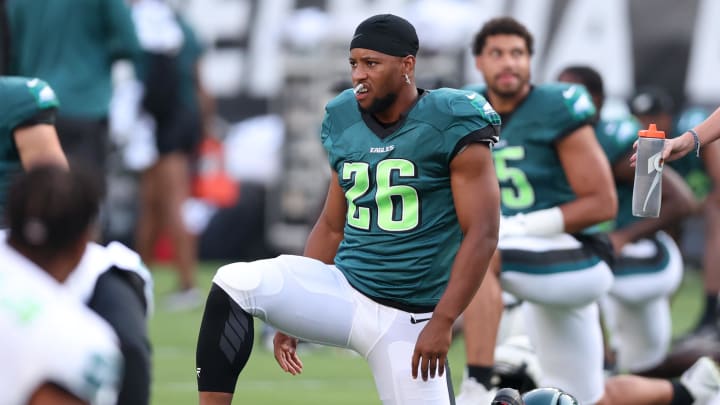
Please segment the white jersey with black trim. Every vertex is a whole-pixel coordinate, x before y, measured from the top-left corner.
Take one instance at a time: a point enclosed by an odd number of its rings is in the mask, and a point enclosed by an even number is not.
[[[45,383],[53,383],[88,403],[102,405],[115,403],[122,369],[122,356],[114,333],[108,324],[88,308],[52,277],[9,246],[4,237],[0,241],[0,335],[0,403],[7,405],[25,405],[35,390]]]
[[[120,270],[134,273],[143,280],[143,291],[146,303],[146,311],[148,316],[153,312],[153,283],[151,274],[137,253],[119,242],[114,241],[105,246],[93,242],[89,243],[83,257],[75,270],[64,283],[69,290],[83,302],[87,303],[92,297],[98,277],[113,267]]]

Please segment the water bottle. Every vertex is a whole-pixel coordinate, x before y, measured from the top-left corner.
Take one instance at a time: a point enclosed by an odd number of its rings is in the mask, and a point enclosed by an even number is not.
[[[650,124],[648,129],[638,131],[637,157],[635,171],[632,201],[632,215],[639,217],[658,217],[660,212],[662,187],[661,186],[663,163],[662,156],[665,140],[665,133],[662,131],[658,131],[655,124]]]

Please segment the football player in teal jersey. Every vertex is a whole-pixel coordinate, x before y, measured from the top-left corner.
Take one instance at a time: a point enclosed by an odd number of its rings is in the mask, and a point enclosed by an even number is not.
[[[595,137],[591,124],[595,109],[589,96],[582,86],[563,84],[531,85],[530,80],[530,61],[533,48],[532,37],[525,27],[511,18],[496,18],[486,23],[476,35],[473,47],[477,67],[482,72],[486,85],[469,87],[487,98],[503,119],[503,136],[492,152],[501,189],[502,215],[500,230],[499,251],[502,257],[502,272],[496,265],[489,271],[499,277],[488,276],[463,316],[468,367],[458,403],[486,402],[492,397],[491,380],[497,325],[501,317],[500,280],[504,289],[525,302],[525,318],[538,324],[530,328],[532,344],[547,349],[537,355],[546,380],[540,381],[541,385],[567,387],[582,402],[596,402],[602,393],[602,363],[601,338],[595,301],[610,288],[612,272],[594,249],[594,237],[570,235],[615,217],[617,204],[610,167]],[[579,374],[598,387],[591,388],[584,381],[569,387]],[[568,345],[564,340],[574,335],[575,345]],[[563,367],[552,367],[553,362],[562,363]]]
[[[67,161],[60,144],[54,125],[55,115],[59,102],[52,88],[44,81],[34,78],[7,76],[0,76],[0,146],[0,219],[5,202],[7,189],[14,176],[23,171],[40,163],[61,165],[67,168]]]
[[[232,263],[220,268],[213,279],[199,335],[197,354],[198,385],[201,405],[230,404],[237,379],[250,354],[253,343],[253,315],[281,330],[274,339],[275,356],[282,369],[294,375],[303,370],[295,350],[297,339],[353,349],[366,359],[372,370],[380,399],[385,404],[451,404],[453,400],[446,365],[452,326],[476,292],[496,246],[499,215],[499,191],[489,146],[497,142],[500,118],[479,93],[450,89],[424,90],[416,87],[414,74],[418,42],[414,27],[401,17],[386,14],[369,17],[358,26],[351,42],[349,59],[353,89],[347,89],[327,104],[320,137],[329,157],[331,177],[325,205],[307,241],[304,256],[284,256],[247,263]]]
[[[503,137],[492,153],[501,189],[502,214],[497,255],[480,288],[463,315],[468,369],[457,404],[488,403],[493,393],[491,382],[496,336],[502,311],[501,287],[522,301],[527,330],[542,372],[539,385],[558,387],[572,394],[582,404],[619,404],[670,403],[674,398],[685,403],[710,400],[720,386],[720,375],[710,359],[701,363],[684,379],[696,381],[692,387],[663,380],[651,380],[635,376],[613,377],[605,390],[602,341],[597,300],[610,290],[613,275],[606,261],[612,257],[611,245],[598,236],[579,232],[616,217],[617,199],[610,165],[593,131],[592,122],[596,111],[584,87],[570,84],[531,85],[530,80],[530,61],[533,48],[532,37],[524,26],[512,18],[503,17],[488,21],[475,37],[473,48],[477,66],[485,78],[486,87],[476,88],[503,118]]]
[[[619,205],[618,215],[611,227],[609,235],[616,256],[612,266],[614,277],[613,285],[601,307],[616,355],[616,366],[619,371],[646,374],[663,361],[669,348],[672,334],[670,307],[670,298],[682,280],[683,264],[679,249],[673,239],[662,230],[676,223],[691,212],[694,202],[692,192],[680,175],[668,166],[664,167],[662,181],[662,208],[659,218],[640,218],[632,216],[632,201],[634,170],[626,161],[633,152],[632,145],[637,138],[640,123],[631,115],[621,119],[606,120],[599,117],[605,98],[603,80],[598,72],[587,66],[571,66],[564,69],[558,77],[558,81],[582,84],[589,91],[598,110],[595,128],[596,135],[611,164],[616,183]]]

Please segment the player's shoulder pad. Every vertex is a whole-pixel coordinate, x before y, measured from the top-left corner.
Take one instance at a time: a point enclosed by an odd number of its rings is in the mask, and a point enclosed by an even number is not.
[[[35,103],[39,109],[57,108],[60,104],[58,99],[54,91],[48,83],[37,78],[24,78],[24,85],[31,96],[32,96]]]
[[[666,136],[678,136],[690,129],[695,127],[707,118],[713,111],[707,108],[699,106],[691,106],[681,112],[678,118],[674,133],[672,134],[666,134]]]
[[[336,112],[341,113],[348,110],[352,108],[357,110],[357,104],[354,93],[352,89],[347,89],[342,92],[336,96],[327,103],[325,108],[327,113],[331,114]]]
[[[488,124],[498,127],[501,123],[501,119],[499,115],[482,95],[474,91],[461,89],[441,88],[430,92],[426,98],[429,103],[442,114],[451,117],[464,117],[473,118],[478,116]]]
[[[630,138],[636,138],[642,125],[638,119],[629,114],[623,117],[601,120],[599,124],[604,126],[605,133],[621,139]]]
[[[548,110],[545,114],[562,114],[571,118],[577,121],[583,121],[593,117],[596,113],[596,109],[589,94],[583,85],[571,83],[547,83],[535,87],[536,97],[540,97],[543,102],[539,105],[544,105]]]
[[[345,128],[351,125],[358,120],[360,116],[356,99],[352,89],[346,89],[328,102],[325,107],[326,113],[323,126],[328,125],[334,128]],[[333,122],[327,122],[331,120]]]
[[[630,147],[637,138],[638,132],[641,128],[641,123],[633,116],[629,114],[626,116],[610,119],[604,119],[600,120],[596,128],[596,135],[601,139],[600,137],[608,137],[619,148],[623,150]]]
[[[112,241],[107,245],[106,250],[114,265],[124,269],[144,269],[146,268],[141,259],[139,254],[118,241]]]

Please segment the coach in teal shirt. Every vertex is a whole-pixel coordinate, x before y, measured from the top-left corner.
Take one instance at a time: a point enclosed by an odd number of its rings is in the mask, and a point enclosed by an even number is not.
[[[107,118],[112,91],[111,70],[114,60],[126,58],[135,58],[140,49],[128,6],[121,0],[7,0],[6,7],[10,39],[10,73],[22,76],[37,77],[47,82],[55,91],[64,104],[55,124],[64,150],[72,166],[79,160],[99,170],[104,170],[107,144]]]

